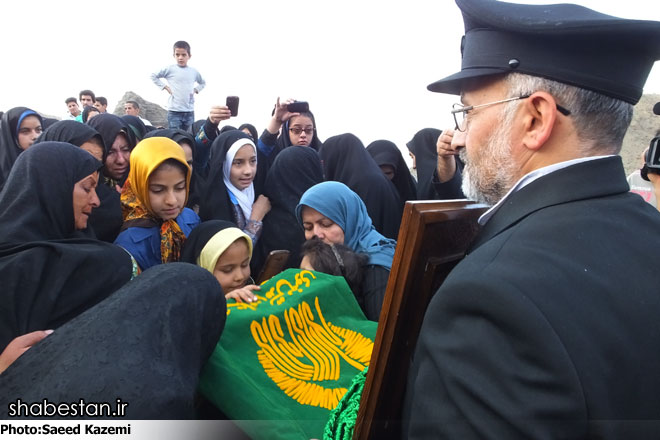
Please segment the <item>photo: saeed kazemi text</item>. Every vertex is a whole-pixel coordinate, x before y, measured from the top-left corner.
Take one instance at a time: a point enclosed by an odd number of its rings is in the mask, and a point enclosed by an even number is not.
[[[106,420],[33,420],[24,419],[11,421],[3,420],[0,424],[0,436],[3,440],[44,439],[62,438],[83,440],[88,439],[110,438],[118,440],[130,440],[134,439],[145,440],[178,440],[182,439],[197,440],[247,440],[245,435],[231,420],[128,420],[122,419]],[[263,421],[248,421],[256,426],[265,426]]]
[[[67,426],[47,424],[40,425],[26,424],[17,425],[13,424],[4,424],[0,425],[0,435],[79,435],[83,434],[90,435],[131,435],[131,425],[119,426],[102,426],[90,423],[84,424],[76,424]]]

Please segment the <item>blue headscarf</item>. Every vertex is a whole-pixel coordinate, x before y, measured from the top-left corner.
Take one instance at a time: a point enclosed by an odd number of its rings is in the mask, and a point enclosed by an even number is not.
[[[303,205],[311,207],[340,226],[344,233],[344,244],[351,248],[355,252],[368,254],[369,258],[369,264],[382,266],[390,270],[395,250],[396,241],[385,237],[376,231],[369,216],[365,205],[361,198],[346,185],[335,181],[326,181],[313,186],[305,192],[296,208],[296,216],[302,224],[302,209]]]
[[[36,112],[35,111],[30,109],[27,109],[21,113],[16,124],[15,129],[15,138],[18,138],[18,132],[20,131],[20,127],[23,120],[28,116],[36,116],[39,120],[41,124],[43,121],[41,115],[40,115]]]

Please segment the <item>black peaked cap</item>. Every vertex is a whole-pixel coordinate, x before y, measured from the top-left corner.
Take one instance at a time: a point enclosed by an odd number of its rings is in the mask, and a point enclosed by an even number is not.
[[[465,31],[461,46],[462,67],[460,72],[430,84],[427,89],[435,92],[460,94],[463,80],[517,71],[522,73],[546,78],[593,91],[634,104],[638,102],[642,94],[644,84],[655,60],[660,59],[660,22],[624,19],[600,13],[581,6],[570,4],[538,5],[515,4],[491,0],[455,0],[464,17]]]

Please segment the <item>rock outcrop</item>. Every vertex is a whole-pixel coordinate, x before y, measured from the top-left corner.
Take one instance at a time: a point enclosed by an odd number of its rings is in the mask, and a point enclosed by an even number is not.
[[[651,140],[660,128],[660,116],[653,114],[653,106],[660,101],[660,94],[644,94],[636,106],[635,105],[633,119],[627,132],[623,142],[623,146],[620,154],[622,157],[625,169],[627,174],[641,167],[641,153],[648,147]]]
[[[114,114],[121,116],[125,114],[124,109],[124,105],[126,101],[131,100],[138,102],[140,106],[140,116],[145,119],[149,120],[155,127],[168,127],[167,118],[167,110],[157,104],[151,102],[144,99],[134,92],[128,90],[119,101],[114,111]]]

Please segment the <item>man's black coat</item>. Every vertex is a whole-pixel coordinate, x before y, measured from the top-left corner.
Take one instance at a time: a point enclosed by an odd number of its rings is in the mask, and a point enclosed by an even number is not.
[[[607,157],[573,165],[537,179],[509,197],[482,229],[466,258],[453,271],[432,300],[427,310],[409,377],[404,416],[404,438],[501,439],[584,438],[623,439],[660,438],[660,214],[637,195],[629,193],[620,157]]]

